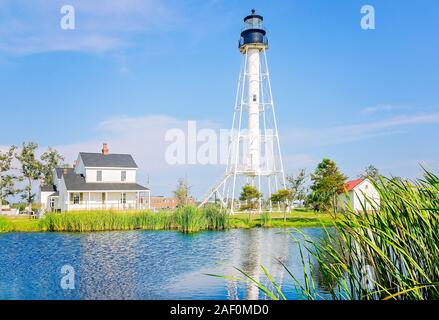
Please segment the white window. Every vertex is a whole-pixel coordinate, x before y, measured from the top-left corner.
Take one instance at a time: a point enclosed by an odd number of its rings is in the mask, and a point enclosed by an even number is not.
[[[126,182],[127,176],[127,172],[125,171],[121,171],[121,180],[122,182]]]
[[[98,182],[102,182],[102,171],[100,170],[97,171],[97,175],[96,179]]]

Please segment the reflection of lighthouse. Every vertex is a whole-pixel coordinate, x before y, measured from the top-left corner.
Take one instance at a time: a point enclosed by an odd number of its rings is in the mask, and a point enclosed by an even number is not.
[[[290,234],[286,232],[280,232],[275,229],[269,230],[257,229],[243,230],[233,236],[229,246],[232,250],[228,264],[238,268],[243,271],[253,279],[261,283],[266,287],[271,288],[267,278],[260,267],[264,266],[282,289],[291,284],[292,279],[289,278],[285,279],[285,268],[277,261],[281,261],[286,265],[292,265],[292,260],[299,255],[291,256],[292,243]],[[246,284],[238,283],[234,280],[230,280],[227,284],[228,298],[232,300],[244,299],[251,300],[266,299],[254,282],[248,280]],[[243,278],[243,275],[236,270],[234,275],[238,278]]]
[[[243,58],[242,68],[240,74],[235,105],[227,169],[225,175],[209,192],[202,205],[206,203],[215,195],[221,202],[223,207],[234,213],[240,206],[238,199],[242,186],[248,184],[257,188],[267,199],[280,188],[286,188],[277,126],[267,62],[266,51],[268,47],[268,42],[263,24],[263,17],[257,14],[252,9],[252,14],[244,18],[244,28],[241,33],[239,48]],[[264,208],[262,199],[258,207],[259,212],[265,209],[272,210],[271,204],[268,200],[268,208]]]

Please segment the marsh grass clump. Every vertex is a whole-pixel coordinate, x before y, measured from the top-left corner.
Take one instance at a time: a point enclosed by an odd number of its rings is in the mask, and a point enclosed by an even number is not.
[[[56,213],[47,214],[40,222],[44,230],[58,232],[92,232],[96,231],[127,230],[150,229],[148,230],[169,229],[173,228],[172,220],[169,213],[160,213],[154,214],[147,211],[136,212],[90,211],[80,211],[76,212]]]
[[[272,220],[271,216],[269,212],[263,212],[261,215],[261,226],[263,227],[267,227],[271,226],[271,222]]]
[[[96,231],[127,230],[179,230],[185,233],[190,233],[208,230],[226,230],[228,222],[226,214],[221,212],[215,207],[209,207],[200,209],[190,206],[179,208],[173,212],[165,211],[154,213],[147,211],[124,212],[100,211],[84,211],[60,213],[48,213],[40,222],[40,226],[42,230],[56,232],[92,232]],[[0,228],[4,228],[3,227],[0,220]]]
[[[228,215],[217,206],[215,205],[209,205],[202,209],[202,210],[207,221],[209,231],[210,230],[224,230],[228,228]]]
[[[178,226],[180,231],[184,233],[192,233],[197,232],[208,229],[208,223],[206,218],[203,212],[197,208],[190,206],[186,206],[177,209],[175,213]]]
[[[190,233],[208,230],[226,230],[228,223],[228,216],[224,213],[220,212],[218,208],[209,206],[203,209],[199,209],[192,206],[188,206],[179,208],[173,212],[169,211],[165,211],[154,213],[147,211],[128,211],[124,212],[116,211],[84,211],[60,213],[52,213],[46,214],[44,218],[40,220],[40,226],[42,230],[56,232],[88,232],[117,230],[121,231],[126,230],[179,230],[184,233]],[[0,228],[3,228],[1,223],[0,219]]]

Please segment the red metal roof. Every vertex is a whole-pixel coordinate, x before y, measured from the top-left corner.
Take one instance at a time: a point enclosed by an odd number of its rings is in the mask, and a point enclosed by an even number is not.
[[[365,180],[362,178],[358,179],[349,181],[345,184],[346,191],[351,191],[357,186]]]

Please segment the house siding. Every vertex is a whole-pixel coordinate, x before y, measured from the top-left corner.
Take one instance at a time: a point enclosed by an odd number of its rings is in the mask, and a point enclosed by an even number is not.
[[[86,181],[88,183],[102,182],[105,183],[118,183],[122,182],[121,177],[122,171],[126,171],[126,183],[136,183],[136,170],[130,169],[109,169],[89,168],[85,168],[86,174],[85,173]],[[97,174],[98,170],[102,172],[102,181],[97,181]]]
[[[64,179],[62,177],[59,187],[59,209],[62,211],[68,211],[68,206],[69,200],[67,190]]]
[[[342,210],[350,209],[351,208],[355,211],[363,211],[363,203],[365,206],[367,211],[371,211],[374,209],[370,202],[366,201],[366,197],[371,200],[377,203],[379,209],[380,197],[377,191],[373,185],[370,181],[366,179],[362,182],[356,186],[350,191],[340,195],[339,198],[339,208]]]
[[[369,180],[365,180],[360,184],[356,187],[354,189],[355,196],[353,196],[353,200],[354,210],[359,211],[363,211],[363,205],[365,205],[367,211],[373,210],[373,207],[369,201],[366,201],[366,196],[370,200],[377,202],[379,207],[379,202],[380,198],[378,192]]]

